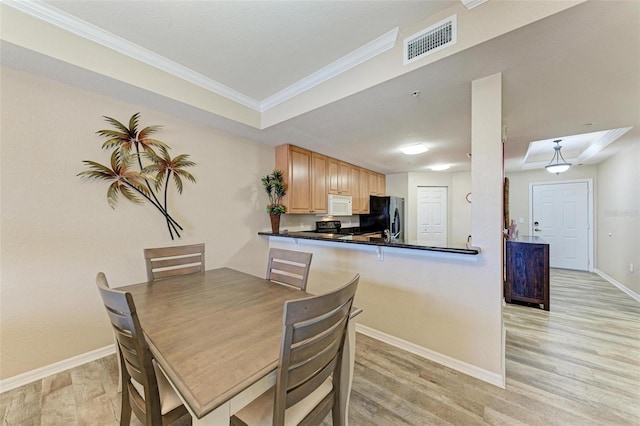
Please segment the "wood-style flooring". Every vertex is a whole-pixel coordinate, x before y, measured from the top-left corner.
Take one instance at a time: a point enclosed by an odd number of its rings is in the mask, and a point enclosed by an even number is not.
[[[360,334],[357,338],[356,361],[349,416],[352,425],[640,425],[640,304],[595,274],[562,270],[551,270],[551,311],[510,304],[504,310],[507,330],[506,364],[507,378],[506,389],[501,389]],[[120,405],[115,356],[110,356],[16,389],[0,395],[0,417],[6,425],[117,425]],[[177,425],[189,425],[189,418],[182,418]],[[132,425],[140,425],[133,415]],[[328,417],[324,424],[331,424]]]

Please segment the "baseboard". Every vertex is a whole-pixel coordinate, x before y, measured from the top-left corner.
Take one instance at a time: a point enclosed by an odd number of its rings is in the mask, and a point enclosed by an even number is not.
[[[636,301],[640,302],[640,295],[627,287],[623,284],[619,282],[605,273],[597,269],[594,269],[594,272],[628,295]]]
[[[360,324],[356,324],[356,331],[368,336],[386,343],[447,367],[501,388],[505,389],[505,376],[488,371],[459,360],[425,348],[399,338],[390,335]]]
[[[86,353],[33,370],[6,379],[0,380],[0,393],[8,391],[44,378],[81,365],[104,357],[115,353],[115,345],[112,344]]]

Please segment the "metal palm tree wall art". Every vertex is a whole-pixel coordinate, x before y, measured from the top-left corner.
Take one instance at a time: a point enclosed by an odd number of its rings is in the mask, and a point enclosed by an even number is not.
[[[138,130],[140,113],[136,113],[130,118],[128,127],[113,118],[104,116],[105,120],[115,128],[100,130],[95,133],[107,139],[101,147],[106,150],[112,150],[109,167],[87,159],[82,162],[90,169],[77,174],[83,178],[100,180],[111,182],[107,191],[107,201],[111,207],[115,208],[120,194],[135,203],[149,202],[165,217],[169,233],[173,241],[175,234],[179,239],[183,227],[169,214],[167,200],[169,181],[173,180],[177,190],[181,195],[183,188],[183,179],[196,183],[195,179],[185,168],[195,166],[194,162],[190,161],[187,153],[171,158],[168,145],[149,136],[160,130],[162,126],[154,125]]]

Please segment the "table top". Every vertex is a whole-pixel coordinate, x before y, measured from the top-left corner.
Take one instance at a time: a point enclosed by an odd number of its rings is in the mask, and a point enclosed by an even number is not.
[[[310,296],[308,293],[228,268],[221,268],[197,274],[171,278],[150,283],[144,283],[118,288],[132,294],[141,323],[154,356],[196,416],[200,418],[229,400],[277,368],[278,363],[284,302]]]

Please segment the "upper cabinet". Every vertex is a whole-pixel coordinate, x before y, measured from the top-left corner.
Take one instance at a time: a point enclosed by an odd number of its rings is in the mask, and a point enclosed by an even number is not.
[[[326,178],[327,157],[312,152],[292,145],[281,145],[276,148],[276,163],[275,167],[283,172],[285,182],[287,186],[287,193],[283,200],[288,212],[294,214],[327,213]]]
[[[352,208],[353,214],[369,213],[369,195],[385,195],[385,176],[381,174],[363,168],[292,145],[287,144],[276,147],[276,169],[282,170],[287,188],[287,194],[283,200],[289,214],[320,214],[327,213],[328,194],[352,195]]]
[[[328,194],[351,195],[351,180],[349,164],[332,158],[328,158]]]

